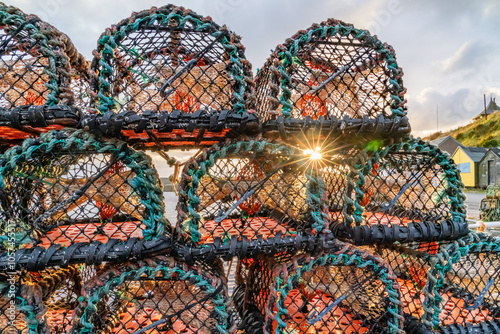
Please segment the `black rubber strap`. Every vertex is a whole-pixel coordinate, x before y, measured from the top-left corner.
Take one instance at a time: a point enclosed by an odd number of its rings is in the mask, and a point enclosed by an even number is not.
[[[38,106],[30,105],[28,108],[27,112],[27,116],[28,124],[33,127],[44,127],[48,126],[48,125],[45,119],[44,108],[44,106]]]

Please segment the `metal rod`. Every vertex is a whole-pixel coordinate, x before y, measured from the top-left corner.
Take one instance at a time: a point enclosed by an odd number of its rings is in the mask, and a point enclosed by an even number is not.
[[[318,91],[326,85],[332,80],[348,70],[353,66],[355,66],[357,62],[363,58],[368,52],[366,52],[358,57],[353,59],[347,64],[345,65],[336,72],[331,75],[316,88],[311,92],[314,93]]]
[[[485,120],[487,120],[487,116],[486,103],[486,98],[485,94],[483,94],[484,100],[484,108],[485,116]]]
[[[162,86],[159,91],[161,96],[165,98],[173,92],[175,88],[170,89],[169,91],[165,92],[165,89],[171,86],[182,74],[196,66],[203,56],[205,54],[219,41],[226,36],[226,32],[219,35],[209,44],[194,57],[178,72],[166,81]]]

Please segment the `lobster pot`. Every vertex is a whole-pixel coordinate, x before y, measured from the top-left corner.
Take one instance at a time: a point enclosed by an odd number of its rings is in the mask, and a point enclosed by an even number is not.
[[[125,241],[131,238],[143,238],[147,240],[170,233],[170,226],[164,215],[163,195],[157,173],[148,156],[141,152],[135,151],[122,142],[115,140],[104,142],[87,133],[79,131],[71,133],[54,131],[46,133],[35,139],[28,139],[21,145],[8,150],[0,159],[0,186],[2,195],[0,217],[2,236],[1,248],[3,252],[38,246],[48,248],[52,245],[69,246],[76,243],[97,241],[104,242],[114,239]]]
[[[90,283],[84,288],[86,297],[79,306],[73,331],[91,333],[143,333],[227,333],[233,331],[227,311],[229,304],[226,281],[220,278],[219,274],[200,267],[189,267],[170,258],[153,258],[143,263],[127,263],[115,266],[110,266],[97,273]]]
[[[493,221],[498,221],[498,209],[496,204],[497,198],[500,198],[500,187],[495,185],[489,185],[486,189],[486,194],[485,198],[481,200],[480,204],[480,208],[479,219],[484,222]]]
[[[370,153],[371,158],[357,165],[348,175],[346,197],[343,215],[338,217],[335,230],[338,236],[360,245],[364,244],[440,240],[457,238],[468,233],[465,212],[463,187],[457,167],[447,154],[442,152],[434,146],[419,140],[412,139],[408,141],[383,148]]]
[[[61,104],[70,105],[74,104],[75,97],[71,87],[73,83],[71,73],[79,73],[86,70],[86,64],[83,58],[76,50],[68,37],[33,15],[27,15],[17,8],[0,4],[0,39],[2,47],[0,51],[0,138],[5,148],[28,137],[38,135],[42,132],[66,126],[77,126],[80,118],[76,110],[66,109],[42,109],[46,107]]]
[[[224,125],[227,113],[242,113],[253,95],[253,81],[250,63],[246,60],[239,36],[214,22],[208,17],[204,17],[182,7],[169,5],[138,12],[108,29],[100,36],[91,69],[99,75],[93,82],[92,87],[99,97],[95,104],[100,113],[111,111],[121,114],[127,113],[128,118],[124,117],[125,123],[120,123],[123,136],[134,142],[146,142],[155,147],[176,146],[207,145],[221,140],[229,130]],[[203,115],[210,125],[203,130],[196,125]],[[140,114],[145,121],[133,121],[133,114]],[[152,119],[147,116],[160,111],[163,116]],[[153,131],[152,135],[144,132],[147,120],[151,121],[147,128]],[[215,126],[221,122],[223,127]],[[240,128],[240,122],[234,126]]]
[[[467,236],[448,246],[441,252],[445,257],[440,257],[441,261],[436,261],[438,279],[435,285],[431,284],[434,300],[434,307],[430,309],[430,319],[434,327],[439,327],[442,332],[451,333],[457,330],[470,330],[471,326],[476,331],[486,331],[486,327],[491,332],[498,332],[500,327],[500,239],[482,234],[471,233]]]
[[[178,210],[179,216],[177,231],[180,236],[199,245],[217,242],[226,244],[233,240],[264,240],[281,236],[293,236],[299,231],[312,230],[321,231],[328,227],[328,223],[323,201],[324,184],[318,175],[317,170],[302,153],[287,145],[260,140],[230,142],[222,146],[214,146],[186,164],[180,181]]]
[[[66,333],[71,328],[75,309],[83,286],[95,271],[94,266],[77,265],[64,268],[51,268],[36,272],[23,271],[16,274],[12,273],[4,273],[0,274],[1,295],[0,300],[0,332],[5,333]]]
[[[357,29],[351,25],[334,19],[330,19],[297,33],[275,49],[258,74],[256,87],[257,95],[256,104],[257,110],[264,120],[268,120],[278,115],[282,115],[286,118],[304,118],[309,117],[314,120],[323,117],[327,119],[341,119],[345,117],[351,119],[405,116],[404,95],[405,90],[402,84],[402,70],[398,67],[392,47],[379,41],[375,36],[371,36],[368,31]]]
[[[399,286],[392,271],[379,259],[366,252],[338,242],[336,248],[314,257],[304,256],[294,258],[292,262],[276,265],[273,271],[273,280],[270,291],[270,297],[265,310],[265,333],[403,333],[402,328],[401,306]]]
[[[500,239],[482,234],[471,233],[455,241],[447,241],[416,243],[403,246],[379,246],[376,250],[380,255],[394,270],[401,286],[404,314],[406,321],[405,328],[415,330],[419,333],[426,333],[431,330],[435,330],[441,333],[482,332],[497,332],[500,324],[499,293],[500,281],[498,277],[500,258]]]

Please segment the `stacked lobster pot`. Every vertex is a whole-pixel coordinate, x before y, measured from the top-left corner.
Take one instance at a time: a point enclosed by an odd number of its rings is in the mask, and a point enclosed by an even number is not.
[[[242,52],[235,35],[214,23],[187,10],[173,6],[141,12],[106,31],[99,39],[94,61],[89,62],[78,53],[68,37],[35,16],[23,14],[19,9],[0,4],[0,17],[2,23],[1,76],[2,102],[1,117],[3,154],[0,159],[0,216],[1,232],[0,259],[0,332],[8,333],[229,333],[235,328],[221,261],[187,263],[173,252],[173,229],[165,214],[163,187],[150,157],[142,149],[152,145],[161,149],[165,137],[170,146],[219,143],[230,130],[227,125],[241,127],[230,115],[234,104],[241,103],[236,91],[243,96],[250,72],[239,58]],[[213,50],[205,65],[197,64],[194,69],[201,78],[185,73],[173,87],[177,87],[188,76],[193,84],[218,78],[218,68],[225,79],[207,93],[201,85],[192,94],[203,92],[205,96],[191,95],[191,87],[174,94],[160,95],[160,86],[208,44]],[[249,128],[258,119],[249,117]],[[179,56],[176,65],[170,58]],[[225,116],[217,117],[225,107]],[[208,139],[203,143],[204,133]]]
[[[138,12],[105,30],[99,38],[91,62],[79,54],[67,36],[34,16],[0,3],[1,36],[0,117],[0,331],[7,333],[376,333],[500,333],[499,268],[500,239],[467,231],[463,186],[455,163],[444,153],[427,142],[411,137],[401,73],[392,47],[352,25],[331,19],[301,31],[277,46],[255,78],[239,36],[226,27],[184,8],[170,5]],[[168,221],[163,188],[149,153],[154,152],[175,168],[177,221]],[[199,149],[187,163],[181,164],[167,154],[169,149]],[[229,261],[237,269],[226,272]]]
[[[0,147],[2,152],[10,146],[17,144],[21,144],[24,139],[39,135],[44,132],[69,126],[73,127],[79,124],[81,117],[80,109],[75,107],[83,107],[84,103],[89,97],[89,78],[86,60],[76,50],[69,38],[47,23],[40,20],[37,16],[25,14],[16,8],[0,4],[0,38],[1,42],[0,79]]]

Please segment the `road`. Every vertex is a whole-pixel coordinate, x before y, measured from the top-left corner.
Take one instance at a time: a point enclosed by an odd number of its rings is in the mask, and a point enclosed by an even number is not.
[[[467,218],[473,219],[475,220],[479,219],[479,207],[481,199],[485,197],[485,193],[465,193],[466,197],[466,201],[465,202],[467,206]]]
[[[178,199],[174,192],[164,192],[164,199],[166,210],[166,214],[167,218],[173,227],[174,225],[175,227],[177,220],[177,214],[176,207]]]

